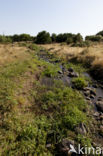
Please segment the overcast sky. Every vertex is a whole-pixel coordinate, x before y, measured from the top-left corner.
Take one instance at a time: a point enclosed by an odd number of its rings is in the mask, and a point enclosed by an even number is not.
[[[11,34],[30,33],[28,34],[34,35],[43,30],[45,30],[51,33],[62,33],[67,32],[76,33],[80,32],[83,36],[95,34],[103,29],[103,0],[0,0],[0,34],[7,34],[5,35]]]

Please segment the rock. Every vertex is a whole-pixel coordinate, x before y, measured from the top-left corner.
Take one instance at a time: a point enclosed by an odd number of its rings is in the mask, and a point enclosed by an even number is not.
[[[58,156],[60,154],[62,156],[63,155],[64,156],[68,156],[68,153],[71,148],[70,149],[70,145],[74,146],[74,141],[72,140],[67,139],[63,139],[60,143],[56,144],[56,151],[58,151]]]
[[[93,86],[92,84],[93,88],[98,88],[98,84],[93,84]]]
[[[63,72],[62,71],[58,71],[59,74],[63,74]]]
[[[50,148],[52,145],[51,144],[47,144],[46,147],[46,148]]]
[[[70,77],[79,77],[79,74],[74,72],[69,72],[68,75]]]
[[[98,101],[96,102],[96,106],[98,110],[98,111],[103,112],[103,101]]]
[[[96,96],[96,91],[91,89],[90,91],[90,95],[91,94],[95,96]]]
[[[102,97],[98,97],[98,101],[102,101],[103,99]]]
[[[90,91],[92,89],[90,87],[86,87],[82,89],[85,91]]]
[[[93,115],[93,116],[98,117],[99,117],[99,113],[97,112],[96,111]]]
[[[100,89],[103,89],[103,85],[99,86],[102,88]]]
[[[96,95],[96,91],[91,88],[87,87],[82,90],[84,90],[84,94],[85,96],[89,96],[89,97],[94,99]]]
[[[86,97],[86,100],[92,100],[88,97]]]
[[[70,72],[74,72],[73,68],[71,67],[67,70]]]
[[[103,114],[102,114],[99,116],[100,120],[103,120]]]
[[[86,127],[82,122],[75,130],[77,133],[78,134],[86,135],[87,133]]]
[[[77,73],[76,72],[74,76],[76,77],[79,77],[79,74]]]
[[[84,92],[85,97],[86,96],[90,96],[90,91],[88,90]]]
[[[92,93],[90,96],[90,98],[95,99],[95,97]]]
[[[103,136],[103,125],[101,125],[100,128],[100,134],[101,132]]]
[[[55,63],[59,63],[61,61],[59,60],[55,60]]]

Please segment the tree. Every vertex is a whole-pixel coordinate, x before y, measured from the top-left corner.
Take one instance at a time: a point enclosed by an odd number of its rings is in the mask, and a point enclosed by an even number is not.
[[[98,42],[103,41],[103,37],[100,35],[93,35],[91,36],[86,36],[85,40],[88,40],[94,42]]]
[[[21,34],[19,37],[20,41],[31,41],[32,39],[32,37],[28,34]]]
[[[57,36],[54,32],[51,37],[52,41],[52,42],[56,42],[56,38]]]
[[[99,35],[103,36],[103,30],[99,32],[96,34],[98,36]]]
[[[36,39],[36,43],[38,44],[42,44],[51,43],[52,41],[52,40],[49,33],[45,31],[41,31],[43,32],[39,32]]]
[[[79,32],[78,34],[74,36],[74,43],[80,42],[78,43],[83,42],[83,38]]]

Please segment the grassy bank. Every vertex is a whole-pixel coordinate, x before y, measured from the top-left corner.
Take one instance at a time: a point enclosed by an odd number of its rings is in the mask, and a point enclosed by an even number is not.
[[[55,80],[58,76],[58,70],[60,70],[59,64],[55,65],[40,58],[39,58],[42,48],[37,46],[33,44],[34,45],[26,45],[22,53],[21,49],[20,54],[17,58],[13,57],[13,60],[10,60],[10,55],[8,55],[9,62],[5,64],[1,64],[0,73],[0,119],[1,117],[0,126],[0,155],[9,156],[27,155],[42,156],[50,155],[51,156],[56,154],[55,145],[59,143],[63,138],[68,138],[73,140],[77,143],[80,142],[83,144],[84,142],[90,146],[91,141],[89,138],[91,133],[88,133],[84,138],[83,135],[76,134],[75,128],[81,123],[86,124],[89,128],[89,117],[87,117],[86,109],[88,109],[88,105],[85,101],[83,96],[78,90],[74,90],[70,87],[66,87],[61,80]],[[51,78],[53,82],[53,86],[47,86],[41,83],[42,77],[47,77]],[[16,45],[16,50],[18,46],[19,51],[22,45]],[[82,70],[79,65],[78,68],[76,66],[75,68],[78,72],[80,67],[81,71]],[[47,144],[51,144],[50,149],[47,148]],[[54,58],[50,54],[51,62]],[[13,48],[15,49],[15,45]],[[24,57],[22,58],[22,54]]]
[[[87,67],[90,71],[93,76],[98,80],[102,80],[103,78],[103,44],[101,43],[95,43],[88,47],[70,47],[67,45],[53,44],[45,45],[41,45],[52,52],[50,53],[54,53],[56,54],[60,57],[64,58],[64,60],[71,61],[75,63],[77,62],[81,63]]]

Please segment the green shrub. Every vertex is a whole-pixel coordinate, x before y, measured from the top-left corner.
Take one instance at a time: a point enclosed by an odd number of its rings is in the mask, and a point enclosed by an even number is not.
[[[46,67],[43,72],[42,75],[49,77],[55,77],[57,74],[58,70],[59,70],[61,69],[57,66],[49,63],[44,64],[46,65]]]
[[[84,89],[82,88],[87,87],[88,83],[87,82],[83,77],[78,77],[80,78],[74,78],[72,81],[73,84],[75,88],[80,89]]]
[[[12,41],[12,40],[9,36],[5,36],[3,35],[4,36],[0,35],[0,43],[11,43]]]
[[[85,40],[86,40],[89,41],[87,40],[94,42],[98,42],[103,41],[103,37],[100,35],[93,35],[91,36],[86,36]]]
[[[83,38],[79,32],[76,36],[75,34],[73,40],[74,43],[78,43],[79,41],[79,43],[83,42]]]
[[[66,114],[63,118],[63,120],[64,126],[72,130],[78,125],[81,123],[85,122],[86,121],[86,117],[85,114],[76,107],[72,107],[74,108],[70,108],[68,112],[68,114]]]

